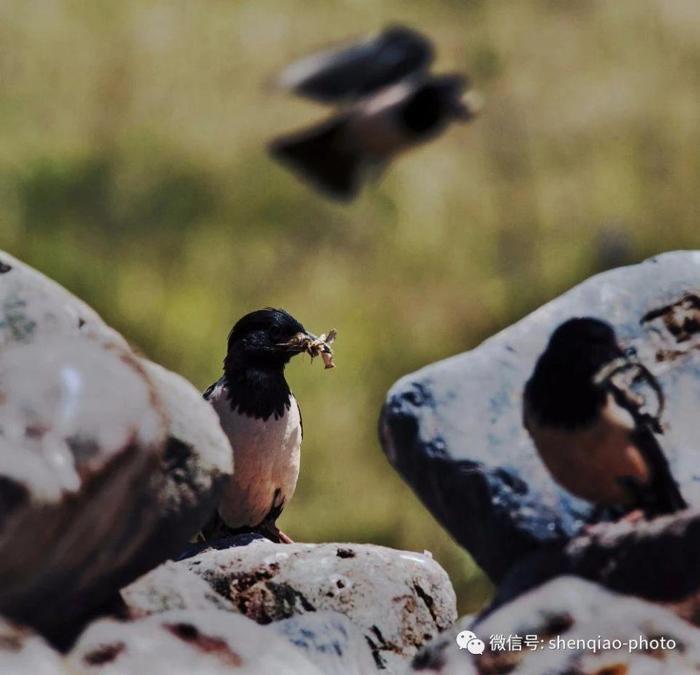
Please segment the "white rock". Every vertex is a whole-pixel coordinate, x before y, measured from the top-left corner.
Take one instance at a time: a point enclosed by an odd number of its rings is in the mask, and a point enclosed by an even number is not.
[[[190,571],[183,565],[169,561],[164,563],[121,590],[121,596],[132,614],[138,616],[160,613],[167,611],[184,609],[195,610],[216,609],[234,611],[232,604],[220,594],[215,592],[202,578]]]
[[[700,506],[700,478],[696,448],[697,418],[700,398],[700,252],[669,252],[637,265],[612,270],[590,278],[468,352],[428,366],[399,380],[390,390],[382,417],[381,432],[383,445],[389,459],[454,538],[469,551],[492,579],[500,582],[516,562],[549,542],[560,542],[577,534],[585,522],[594,520],[593,507],[559,488],[543,465],[522,422],[522,391],[553,331],[568,318],[590,315],[612,323],[623,346],[636,346],[641,359],[657,374],[668,399],[663,421],[668,428],[660,440],[685,499],[693,505]]]
[[[519,662],[512,672],[520,675],[540,675],[544,673],[599,673],[615,667],[620,668],[609,672],[647,673],[672,675],[700,671],[700,631],[667,610],[639,599],[612,593],[598,586],[575,577],[560,577],[500,608],[473,627],[474,632],[489,645],[490,635],[537,636],[539,644],[536,650],[485,653],[479,660],[480,668],[490,663],[492,668],[500,659]],[[667,648],[652,649],[642,642],[661,638],[666,640]],[[619,640],[622,644],[621,649],[608,646],[601,640]]]
[[[160,526],[164,542],[183,542],[182,533],[189,531],[190,536],[198,530],[217,506],[221,488],[233,469],[233,451],[227,437],[221,428],[218,415],[197,389],[182,377],[146,359],[139,359],[154,385],[169,420],[169,437],[163,454],[162,471],[165,479],[161,488],[159,510],[162,522]],[[181,551],[173,549],[168,554],[175,554]]]
[[[0,250],[0,347],[19,342],[25,344],[47,335],[84,336],[126,348],[127,344],[123,337],[104,323],[100,316],[85,303],[44,275],[5,252]]]
[[[249,546],[206,551],[181,563],[210,583],[215,590],[225,594],[239,610],[257,621],[266,623],[309,611],[326,610],[344,613],[362,631],[377,660],[392,668],[403,667],[404,660],[412,656],[420,646],[451,625],[456,617],[455,595],[447,574],[433,559],[418,553],[399,551],[372,545],[342,544],[299,544],[283,545],[266,542],[257,542]]]
[[[302,614],[270,624],[270,628],[298,648],[326,675],[365,675],[376,670],[376,664],[366,640],[358,628],[345,616],[337,612],[320,611]]]
[[[11,675],[71,675],[61,656],[50,647],[42,638],[25,628],[20,628],[0,619],[0,673]]]
[[[97,621],[86,630],[69,656],[68,662],[78,673],[108,675],[229,675],[233,673],[263,675],[271,674],[288,675],[320,675],[321,671],[296,648],[269,628],[261,626],[243,616],[227,612],[211,611],[177,611],[154,615],[131,623],[120,623],[110,620]]]
[[[149,360],[139,359],[157,390],[170,421],[169,434],[187,445],[198,450],[197,464],[200,469],[208,473],[229,474],[233,472],[233,452],[228,438],[221,428],[218,416],[210,404],[203,399],[202,393],[183,377]]]
[[[610,592],[597,585],[575,577],[560,577],[503,606],[476,624],[473,617],[463,617],[451,628],[421,650],[414,660],[411,672],[428,672],[437,675],[464,675],[470,673],[488,675],[507,672],[515,675],[631,673],[635,675],[675,675],[700,671],[700,631],[664,608],[639,599]],[[457,644],[456,635],[468,629],[486,644],[483,655],[473,655]],[[666,649],[651,649],[652,640],[664,637]],[[613,647],[612,640],[620,640],[621,646]]]
[[[127,578],[158,521],[157,496],[162,477],[159,472],[160,456],[166,437],[166,421],[150,382],[132,354],[114,346],[106,347],[95,341],[62,337],[42,338],[28,345],[17,344],[0,350],[0,576],[0,612],[51,633],[71,625],[75,612],[83,612],[106,600]]]

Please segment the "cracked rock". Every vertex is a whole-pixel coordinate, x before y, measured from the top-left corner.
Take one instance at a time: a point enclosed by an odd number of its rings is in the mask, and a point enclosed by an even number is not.
[[[297,544],[283,545],[257,541],[248,546],[203,552],[180,563],[203,578],[215,590],[228,598],[240,612],[260,623],[267,623],[314,611],[334,611],[345,615],[361,630],[378,666],[396,667],[439,632],[450,626],[456,617],[455,596],[450,581],[443,569],[428,556],[371,545],[341,544]]]

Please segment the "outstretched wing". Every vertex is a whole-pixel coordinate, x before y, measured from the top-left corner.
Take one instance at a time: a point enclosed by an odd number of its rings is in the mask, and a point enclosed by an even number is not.
[[[332,49],[311,55],[292,64],[284,71],[279,79],[280,85],[300,95],[325,103],[333,103],[360,98],[411,75],[427,70],[434,57],[434,50],[430,40],[415,30],[402,26],[390,26],[376,37],[353,43],[341,49]]]

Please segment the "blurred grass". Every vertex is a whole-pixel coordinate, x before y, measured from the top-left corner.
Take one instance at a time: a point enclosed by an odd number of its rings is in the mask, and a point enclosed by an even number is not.
[[[697,246],[700,122],[700,5],[694,0],[512,0],[486,1],[250,0],[245,2],[138,0],[79,2],[75,0],[6,0],[0,4],[0,244],[84,298],[145,353],[204,387],[217,377],[231,323],[248,310],[267,305],[287,307],[314,332],[338,328],[337,369],[327,374],[298,358],[288,373],[303,408],[306,432],[299,492],[282,518],[282,527],[298,540],[355,540],[432,552],[451,574],[465,612],[487,600],[490,586],[387,465],[376,440],[376,419],[386,390],[400,376],[429,362],[467,349],[591,273],[668,249]],[[466,69],[488,99],[483,118],[402,159],[352,206],[339,206],[319,198],[266,158],[263,145],[270,137],[321,116],[323,111],[270,90],[270,78],[291,59],[319,46],[379,27],[392,20],[413,23],[438,41],[440,69]]]

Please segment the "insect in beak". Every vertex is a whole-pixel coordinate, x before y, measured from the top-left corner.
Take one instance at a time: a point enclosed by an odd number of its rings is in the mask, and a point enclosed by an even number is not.
[[[326,369],[334,368],[333,353],[331,346],[332,342],[336,339],[337,333],[336,329],[331,330],[317,337],[312,334],[302,332],[298,333],[288,342],[276,346],[282,347],[296,351],[305,351],[310,355],[312,360],[320,355]]]

